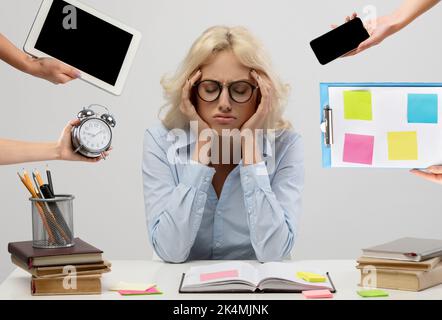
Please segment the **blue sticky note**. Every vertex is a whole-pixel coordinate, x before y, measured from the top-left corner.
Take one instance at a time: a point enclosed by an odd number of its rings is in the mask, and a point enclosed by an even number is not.
[[[438,94],[408,94],[408,123],[438,123]]]

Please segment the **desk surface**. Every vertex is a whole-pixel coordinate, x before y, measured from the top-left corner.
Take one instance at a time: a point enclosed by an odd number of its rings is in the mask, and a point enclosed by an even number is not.
[[[140,300],[160,300],[164,299],[177,300],[220,300],[224,299],[235,300],[288,300],[305,299],[302,294],[287,293],[281,294],[268,293],[256,294],[246,294],[242,293],[232,294],[179,294],[178,289],[182,273],[186,272],[191,266],[217,263],[221,261],[198,261],[182,264],[170,264],[159,261],[116,260],[112,262],[112,271],[103,275],[102,280],[102,295],[30,296],[30,274],[18,268],[0,285],[0,300],[21,299],[30,299],[34,300],[45,299],[58,299],[71,300],[80,299],[85,300],[89,299],[108,300],[116,299],[121,300],[135,299]],[[329,272],[337,290],[333,299],[347,300],[354,299],[363,299],[355,292],[361,289],[358,285],[360,277],[359,271],[355,267],[355,260],[310,260],[311,265],[322,270]],[[109,291],[110,287],[120,281],[155,283],[163,293],[162,295],[142,296],[121,296],[116,292]],[[391,296],[378,299],[431,299],[442,300],[442,285],[437,286],[420,292],[414,292],[391,290],[386,290]],[[249,263],[257,264],[256,260]]]

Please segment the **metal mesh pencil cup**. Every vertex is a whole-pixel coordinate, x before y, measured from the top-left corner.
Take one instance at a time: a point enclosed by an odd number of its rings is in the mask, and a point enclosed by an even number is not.
[[[33,248],[55,248],[70,247],[74,245],[73,222],[73,200],[75,197],[71,195],[57,195],[55,198],[49,199],[30,198],[32,209]]]

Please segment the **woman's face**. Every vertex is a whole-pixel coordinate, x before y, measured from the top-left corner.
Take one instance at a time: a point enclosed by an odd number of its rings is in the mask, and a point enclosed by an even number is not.
[[[200,116],[211,128],[216,130],[221,135],[223,129],[238,129],[256,112],[258,90],[256,82],[250,74],[250,69],[241,64],[232,51],[226,50],[218,53],[211,58],[208,63],[201,67],[202,76],[199,81],[200,84],[195,88],[196,106],[197,111]]]

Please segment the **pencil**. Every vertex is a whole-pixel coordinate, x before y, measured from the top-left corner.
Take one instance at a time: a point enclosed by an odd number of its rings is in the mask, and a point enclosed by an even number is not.
[[[23,169],[23,176],[26,182],[31,186],[32,186],[32,182],[26,170]]]
[[[34,170],[33,174],[35,174],[38,184],[38,187],[41,187],[44,183],[42,178],[38,170]]]

